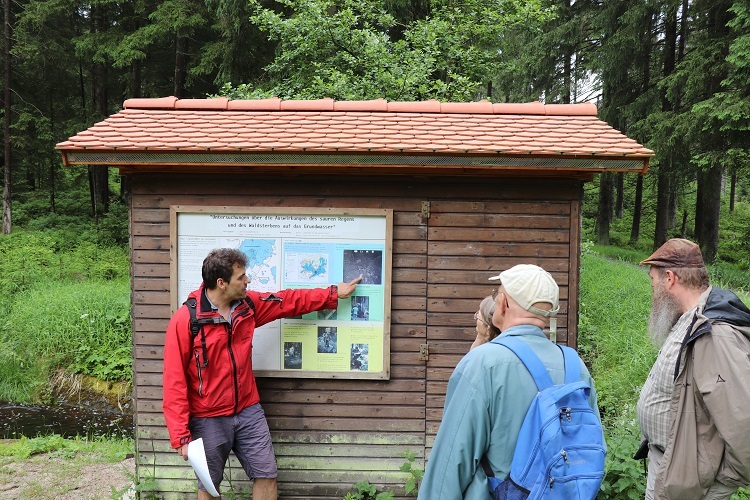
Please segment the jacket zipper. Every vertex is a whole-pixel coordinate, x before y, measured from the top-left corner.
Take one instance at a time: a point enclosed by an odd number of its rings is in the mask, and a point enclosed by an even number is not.
[[[198,380],[199,380],[198,393],[199,397],[203,397],[202,391],[203,383],[202,374],[202,370],[200,360],[200,356],[198,352],[194,353],[197,370]]]
[[[236,414],[238,410],[239,402],[239,391],[238,382],[237,367],[232,347],[232,322],[230,321],[227,325],[228,340],[227,344],[231,362],[232,362],[232,367],[234,390],[234,413]],[[231,321],[235,318],[230,318]]]

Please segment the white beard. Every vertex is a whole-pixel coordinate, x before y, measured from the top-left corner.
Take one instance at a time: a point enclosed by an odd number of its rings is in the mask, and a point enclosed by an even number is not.
[[[673,327],[682,314],[681,306],[676,297],[660,286],[653,288],[652,303],[652,307],[650,315],[648,332],[652,343],[657,349],[661,348],[669,335]]]

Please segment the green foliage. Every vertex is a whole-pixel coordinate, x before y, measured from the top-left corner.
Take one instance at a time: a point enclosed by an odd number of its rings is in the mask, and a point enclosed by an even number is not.
[[[27,459],[34,455],[48,453],[55,453],[69,460],[78,454],[96,454],[100,462],[117,462],[125,459],[127,455],[132,453],[134,444],[131,438],[96,438],[92,439],[79,437],[73,438],[64,438],[56,434],[51,434],[34,438],[22,437],[17,440],[5,440],[0,443],[0,456],[12,457],[19,459]]]
[[[417,454],[407,449],[402,455],[407,461],[399,468],[403,472],[409,473],[410,476],[407,480],[405,486],[405,494],[410,495],[417,496],[419,484],[424,475],[424,471],[420,468],[416,466],[415,461]]]
[[[581,279],[579,325],[579,349],[583,358],[591,368],[595,380],[599,403],[605,428],[611,426],[623,416],[627,402],[634,402],[656,356],[656,350],[651,344],[646,331],[651,302],[650,280],[645,269],[620,261],[610,261],[601,256],[588,252],[581,256]]]
[[[132,376],[131,331],[129,312],[129,280],[120,278],[106,282],[62,283],[51,280],[40,280],[24,291],[18,294],[0,329],[0,344],[4,347],[0,362],[0,373],[5,375],[0,383],[0,399],[30,401],[39,397],[39,391],[55,368],[63,367],[72,372],[90,375],[106,380],[130,380]],[[27,383],[28,389],[18,392]]]
[[[633,458],[640,444],[640,432],[634,417],[634,407],[632,406],[626,410],[627,417],[620,418],[615,425],[611,425],[606,429],[607,453],[606,469],[600,492],[596,498],[618,500],[622,499],[639,500],[645,497],[646,474],[643,460],[634,460]]]
[[[417,496],[418,492],[419,484],[424,474],[424,470],[416,465],[416,461],[417,453],[411,451],[407,449],[401,454],[406,460],[398,470],[409,474],[404,487],[406,495]],[[364,480],[355,484],[357,491],[347,493],[344,500],[391,500],[395,497],[393,492],[382,492],[378,493],[376,486],[371,484],[368,480]]]
[[[579,350],[590,369],[594,379],[608,448],[605,476],[598,499],[643,498],[645,487],[642,462],[631,459],[640,444],[640,434],[636,420],[635,401],[657,355],[649,340],[646,329],[650,305],[650,280],[645,269],[623,260],[610,260],[594,252],[597,247],[585,244],[581,260],[581,281],[579,323]],[[622,254],[638,261],[644,257]]]
[[[277,10],[255,0],[252,22],[276,44],[276,58],[266,68],[265,81],[261,84],[224,85],[219,94],[234,98],[278,97],[312,99],[330,97],[341,100],[354,100],[384,98],[391,100],[422,100],[429,99],[467,101],[476,96],[479,86],[489,81],[498,61],[498,43],[506,29],[517,26],[532,27],[551,14],[537,1],[504,0],[491,6],[481,2],[470,0],[457,7],[451,2],[436,2],[429,17],[411,21],[408,26],[398,25],[385,0],[279,0]]]
[[[345,500],[392,500],[394,496],[393,492],[386,492],[378,493],[376,487],[366,480],[356,483],[357,492],[346,493]]]
[[[729,211],[728,200],[724,200],[721,207],[720,218],[721,223],[718,255],[718,259],[723,262],[736,264],[741,269],[746,270],[750,270],[750,253],[748,253],[748,241],[750,241],[750,204],[746,203],[735,203],[734,212]]]

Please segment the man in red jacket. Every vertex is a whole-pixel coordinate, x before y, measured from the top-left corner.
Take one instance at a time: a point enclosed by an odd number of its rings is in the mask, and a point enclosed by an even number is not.
[[[187,461],[188,442],[202,437],[212,481],[218,491],[229,452],[233,450],[249,478],[254,479],[253,498],[257,500],[277,499],[276,463],[269,430],[262,408],[252,369],[252,341],[255,328],[280,318],[298,316],[317,310],[337,308],[339,299],[350,297],[361,278],[324,289],[307,289],[285,290],[271,294],[247,291],[246,256],[238,250],[225,248],[211,251],[202,264],[202,286],[188,297],[195,300],[196,318],[202,320],[200,330],[194,337],[190,325],[190,310],[184,304],[171,319],[165,337],[163,381],[163,409],[172,447]],[[203,500],[213,498],[198,480],[198,499]]]

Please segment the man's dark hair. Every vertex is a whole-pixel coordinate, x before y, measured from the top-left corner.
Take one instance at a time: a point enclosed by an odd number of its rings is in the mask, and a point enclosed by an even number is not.
[[[218,279],[222,279],[227,282],[231,281],[233,270],[234,263],[244,268],[247,268],[247,259],[245,254],[235,249],[227,248],[213,249],[206,257],[203,262],[202,269],[202,278],[207,288],[212,290],[216,288]]]

